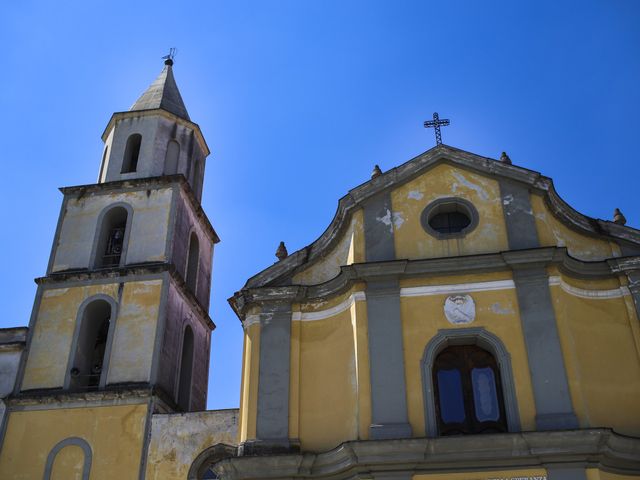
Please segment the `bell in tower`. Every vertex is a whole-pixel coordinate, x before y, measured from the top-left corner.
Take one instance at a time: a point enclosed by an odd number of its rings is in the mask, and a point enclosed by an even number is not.
[[[83,465],[83,478],[88,478],[89,470],[109,472],[109,477],[119,476],[116,471],[143,472],[153,414],[204,410],[206,406],[211,331],[216,327],[208,315],[213,247],[220,240],[200,206],[201,191],[208,148],[198,125],[191,121],[173,76],[173,59],[168,57],[159,76],[128,111],[113,113],[102,137],[105,145],[97,183],[61,188],[63,201],[46,275],[35,280],[38,286],[24,351],[0,434],[5,436],[0,472],[21,472],[25,478],[64,478],[68,478],[64,465]],[[54,460],[68,445],[77,448],[64,455],[81,455],[84,460]],[[31,456],[10,453],[32,451]]]

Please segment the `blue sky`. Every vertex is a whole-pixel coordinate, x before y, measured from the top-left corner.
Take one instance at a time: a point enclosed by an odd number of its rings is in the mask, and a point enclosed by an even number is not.
[[[443,130],[444,143],[496,159],[506,149],[514,163],[553,177],[558,193],[577,210],[591,217],[611,219],[614,208],[621,208],[631,226],[640,227],[640,208],[637,199],[640,115],[640,2],[635,0],[531,1],[248,1],[162,2],[86,1],[44,2],[27,0],[0,5],[0,43],[3,47],[0,81],[0,160],[5,173],[0,214],[3,230],[0,243],[4,273],[0,278],[1,327],[27,325],[35,292],[34,277],[44,275],[62,197],[56,187],[95,182],[103,146],[100,136],[112,112],[127,110],[163,68],[161,58],[171,46],[178,48],[174,72],[191,118],[200,125],[212,151],[206,170],[203,206],[222,240],[215,252],[211,315],[218,327],[213,334],[208,408],[237,407],[239,396],[242,329],[226,301],[250,276],[274,262],[278,242],[284,240],[291,252],[316,240],[332,219],[339,197],[368,178],[375,163],[385,171],[434,146],[433,132],[421,126],[436,110],[452,124]]]

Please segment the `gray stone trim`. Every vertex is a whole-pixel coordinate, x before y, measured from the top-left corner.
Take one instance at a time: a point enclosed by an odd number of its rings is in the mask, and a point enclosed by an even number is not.
[[[265,456],[230,457],[216,462],[212,468],[220,478],[228,480],[285,478],[347,480],[365,472],[371,475],[392,471],[419,474],[538,468],[570,463],[571,468],[581,467],[598,468],[604,471],[628,475],[640,475],[640,439],[619,435],[608,429],[586,429],[570,431],[512,433],[450,437],[368,441],[348,441],[328,452]]]
[[[133,111],[117,112],[113,113],[101,137],[104,143],[106,141],[110,130],[115,127],[116,124],[122,120],[130,118],[136,118],[148,116],[161,116],[173,121],[182,126],[190,128],[194,133],[201,148],[205,155],[209,155],[210,151],[198,124],[178,116],[166,110],[158,108],[158,109],[135,110]]]
[[[168,301],[169,291],[169,277],[168,273],[163,273],[161,277],[163,282],[161,292],[158,319],[156,326],[156,333],[154,341],[154,350],[152,358],[152,363],[150,375],[150,382],[153,386],[157,383],[162,349],[164,343],[164,339],[166,328],[167,309],[166,306]]]
[[[176,226],[178,206],[178,201],[180,197],[180,191],[178,185],[173,185],[170,205],[168,229],[165,246],[166,260],[173,260],[173,251],[172,247],[174,244],[176,232]]]
[[[51,248],[46,271],[48,275],[52,271],[55,257],[57,250],[59,237],[63,221],[65,215],[68,198],[65,196],[62,201],[54,235]]]
[[[369,430],[371,439],[406,438],[411,436],[411,427],[408,421],[402,330],[400,308],[400,293],[399,282],[395,279],[383,281],[367,281],[366,294],[372,413],[372,423]]]
[[[502,342],[497,336],[480,327],[472,328],[441,329],[429,342],[425,348],[421,362],[421,367],[423,390],[423,397],[425,413],[425,430],[428,437],[437,437],[438,433],[432,372],[434,363],[438,354],[447,347],[453,345],[476,345],[490,352],[494,357],[499,367],[508,432],[519,432],[521,428],[519,412],[511,363],[511,356]]]
[[[291,255],[286,259],[256,274],[247,281],[244,288],[253,288],[276,284],[280,278],[287,277],[321,259],[329,252],[347,229],[354,211],[364,205],[367,200],[388,190],[406,182],[439,163],[446,163],[468,169],[483,174],[521,184],[525,187],[544,196],[547,205],[559,220],[572,229],[598,238],[611,237],[636,245],[640,245],[640,231],[633,228],[619,225],[612,222],[592,219],[577,212],[562,200],[555,191],[552,180],[537,172],[513,165],[506,164],[493,159],[477,155],[445,145],[439,145],[416,157],[353,189],[339,201],[337,212],[327,229],[316,241]]]
[[[617,261],[582,262],[569,256],[566,247],[544,247],[542,248],[488,254],[416,260],[399,260],[348,265],[342,266],[339,275],[322,284],[309,286],[293,285],[253,288],[248,288],[236,293],[229,301],[232,307],[242,321],[248,307],[255,304],[262,305],[274,302],[299,302],[321,298],[342,293],[358,281],[367,281],[387,278],[391,276],[399,278],[410,278],[414,276],[448,275],[505,271],[520,267],[534,267],[555,265],[565,274],[580,278],[611,278],[624,269],[640,267],[640,257],[626,257],[625,262]]]
[[[290,380],[291,304],[279,304],[260,314],[260,342],[256,434],[258,440],[269,441],[288,441],[289,431],[289,386]]]
[[[584,467],[560,466],[549,466],[547,469],[547,480],[586,480],[586,472]]]
[[[156,389],[151,390],[146,382],[144,384],[138,383],[132,386],[112,385],[108,389],[83,392],[71,392],[60,389],[54,389],[31,391],[5,399],[7,404],[11,411],[34,411],[79,408],[141,404],[152,394],[160,397],[169,395]]]
[[[421,227],[429,234],[438,239],[443,239],[462,238],[475,229],[479,222],[479,215],[474,205],[469,201],[460,197],[448,197],[435,200],[425,207],[420,216]],[[434,230],[429,223],[432,211],[445,204],[454,204],[462,206],[465,210],[470,220],[470,224],[459,232],[453,233],[444,233]]]
[[[69,390],[71,379],[70,371],[71,370],[78,344],[78,339],[85,310],[88,305],[94,301],[99,300],[103,300],[110,304],[111,312],[107,342],[105,349],[103,368],[100,377],[99,388],[104,389],[107,380],[114,333],[118,315],[118,303],[110,296],[103,294],[96,294],[85,299],[80,305],[77,310],[75,325],[71,347],[68,356],[63,388]]]
[[[158,263],[139,265],[132,265],[120,268],[106,269],[95,271],[77,271],[53,274],[47,277],[36,278],[36,283],[43,288],[67,288],[99,284],[122,283],[154,279],[164,279],[163,273],[168,272],[171,279],[180,293],[211,331],[215,329],[215,325],[208,314],[207,310],[201,305],[199,301],[187,287],[180,273],[179,274],[172,263]]]
[[[40,285],[38,285],[31,314],[27,333],[25,349],[21,356],[16,378],[13,394],[18,395],[21,389],[24,377],[24,373],[32,341],[34,334],[35,324],[37,320],[43,293],[45,289]]]
[[[139,467],[138,480],[144,480],[146,476],[146,468],[148,456],[149,445],[151,441],[151,436],[152,420],[154,408],[154,402],[151,397],[147,403],[147,412],[145,416],[145,422],[143,438],[143,442]]]
[[[545,266],[526,268],[515,268],[513,273],[527,354],[536,408],[536,428],[540,430],[577,429],[579,424],[574,412],[557,325],[549,288],[548,277]]]
[[[125,202],[116,202],[103,208],[97,218],[97,222],[95,226],[94,239],[92,245],[90,259],[90,269],[102,269],[98,266],[97,249],[103,229],[104,218],[107,213],[113,209],[119,207],[124,208],[127,212],[127,219],[125,229],[125,235],[123,241],[123,246],[119,266],[121,267],[126,265],[126,257],[133,218],[134,210],[132,206]]]
[[[51,478],[51,473],[56,455],[65,447],[70,446],[78,446],[83,450],[84,456],[84,461],[82,477],[83,480],[89,480],[92,461],[92,451],[90,446],[84,439],[77,437],[70,437],[61,441],[53,447],[53,448],[49,453],[46,461],[43,479],[48,480]]]
[[[9,409],[8,405],[5,403],[3,399],[0,399],[0,453],[2,452],[7,426],[8,425]]]
[[[201,223],[204,230],[213,243],[218,243],[220,239],[211,224],[199,201],[196,197],[191,187],[182,173],[180,174],[152,177],[148,177],[114,181],[102,183],[63,187],[58,189],[66,196],[83,196],[89,194],[107,195],[115,192],[140,191],[160,188],[165,185],[178,184],[196,213],[196,216]]]
[[[211,465],[226,458],[237,456],[238,451],[238,447],[220,443],[207,448],[198,455],[192,463],[187,476],[187,480],[201,480]]]
[[[364,223],[365,253],[366,261],[370,262],[390,260],[395,260],[395,254],[393,217],[390,193],[387,191],[380,195],[369,199],[364,205]]]
[[[501,200],[510,250],[515,250],[535,248],[539,247],[538,235],[534,216],[530,199],[530,193],[527,187],[520,183],[516,183],[506,180],[502,180],[499,182],[501,194]]]

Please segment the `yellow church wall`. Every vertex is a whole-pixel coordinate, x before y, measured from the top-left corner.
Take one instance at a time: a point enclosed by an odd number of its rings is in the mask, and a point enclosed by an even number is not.
[[[126,263],[135,263],[166,260],[166,239],[168,231],[170,208],[173,192],[171,187],[159,189],[101,194],[91,194],[77,198],[70,198],[67,202],[60,229],[60,233],[52,266],[54,272],[77,268],[87,268],[91,262],[91,255],[97,228],[97,222],[99,215],[105,208],[118,202],[129,204],[133,209],[133,216],[131,222],[131,231],[126,251]]]
[[[63,386],[79,309],[84,300],[98,294],[108,295],[117,302],[119,284],[114,283],[44,290],[34,326],[34,334],[27,359],[22,390],[41,388],[54,388]],[[128,381],[147,381],[150,375],[161,290],[161,280],[144,281],[124,283],[121,300],[119,304],[109,362],[107,383],[112,383]]]
[[[107,383],[148,381],[150,377],[162,286],[162,279],[125,283],[116,321],[112,352],[110,357]]]
[[[33,336],[27,360],[22,386],[22,390],[62,387],[63,385],[79,307],[86,298],[99,294],[104,294],[117,299],[118,284],[102,284],[58,289],[44,289],[38,311]]]
[[[46,410],[14,411],[9,414],[5,438],[0,457],[0,478],[20,480],[43,478],[47,458],[52,449],[61,441],[73,437],[78,437],[89,443],[92,453],[90,480],[137,479],[139,472],[147,408],[146,404],[77,408],[65,408]],[[74,475],[85,458],[74,448],[64,447],[59,453],[54,463],[55,478],[67,479],[82,478]]]
[[[445,473],[419,474],[413,475],[412,479],[415,480],[503,480],[546,480],[547,473],[546,469],[540,468],[534,469],[515,469],[484,471],[475,471],[471,470],[460,473]],[[598,479],[588,478],[588,480],[600,480]]]
[[[572,400],[581,427],[609,427],[622,434],[637,436],[640,432],[640,343],[635,312],[624,289],[610,290],[595,289],[579,290],[575,279],[562,277],[562,283],[552,277],[550,290],[558,324],[559,334],[564,355]],[[600,298],[586,298],[588,294],[600,294]]]
[[[342,237],[338,242],[336,246],[321,259],[302,271],[293,276],[293,284],[311,285],[322,283],[331,279],[339,274],[341,266],[364,261],[364,248],[363,215],[362,208],[353,212],[349,225]]]
[[[309,451],[327,451],[345,441],[358,438],[360,425],[359,416],[357,361],[355,351],[351,311],[350,307],[340,313],[325,319],[293,322],[295,331],[299,330],[299,368],[297,382],[299,393],[298,422],[298,431],[302,449]]]
[[[576,258],[586,260],[600,260],[618,255],[619,249],[607,240],[601,239],[581,233],[568,227],[554,216],[554,214],[548,209],[542,196],[537,194],[532,194],[530,197],[532,208],[534,214],[539,240],[541,246],[553,246],[566,247],[570,255]]]
[[[393,225],[396,257],[400,259],[414,259],[476,254],[508,250],[505,221],[503,215],[499,185],[497,181],[479,174],[447,164],[439,164],[416,178],[391,191],[392,215],[391,221]],[[435,200],[446,197],[459,197],[470,201],[478,211],[479,221],[477,226],[463,238],[444,240],[440,240],[426,233],[421,224],[420,217],[424,208]]]
[[[53,463],[50,476],[50,480],[69,480],[82,479],[84,463],[84,453],[81,447],[73,445],[69,445],[58,452]]]
[[[429,294],[421,296],[407,296],[406,285],[418,286],[419,280],[415,279],[408,281],[403,281],[401,291],[401,316],[402,320],[408,416],[415,437],[425,436],[425,423],[422,374],[421,365],[425,347],[440,329],[450,329],[472,327],[482,327],[499,338],[511,356],[511,362],[522,430],[535,430],[535,407],[525,344],[518,311],[518,305],[515,288],[509,287],[498,290],[473,291],[469,292],[476,306],[476,317],[472,323],[464,325],[454,325],[447,321],[444,312],[444,304],[448,294]],[[425,279],[425,283],[439,282],[440,285],[468,284],[475,279],[474,290],[483,289],[481,282],[503,280],[511,275],[507,273],[495,273],[478,276],[463,276],[465,282],[460,282],[458,277],[441,277],[437,279]]]
[[[256,322],[245,328],[241,386],[240,411],[238,438],[240,442],[256,438],[256,433],[257,403],[258,389],[260,346],[260,325]]]

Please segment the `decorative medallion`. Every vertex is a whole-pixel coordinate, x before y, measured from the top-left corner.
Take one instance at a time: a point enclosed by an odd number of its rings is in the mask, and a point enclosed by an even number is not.
[[[475,318],[475,304],[471,295],[451,295],[446,298],[444,306],[444,312],[446,317],[449,322],[455,325],[458,324],[468,324],[473,322]]]

